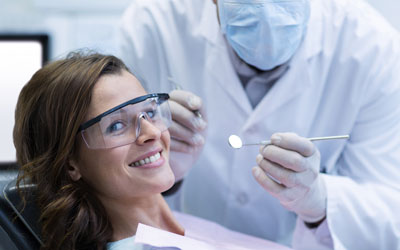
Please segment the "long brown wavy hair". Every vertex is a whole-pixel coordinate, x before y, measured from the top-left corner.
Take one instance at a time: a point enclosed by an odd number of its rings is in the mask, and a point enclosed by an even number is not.
[[[119,74],[124,70],[128,70],[122,61],[113,56],[107,56],[90,52],[73,52],[64,59],[52,62],[36,72],[20,93],[15,112],[15,123],[13,135],[20,170],[17,183],[18,188],[23,183],[32,183],[37,185],[37,204],[41,212],[40,220],[42,231],[43,250],[64,249],[68,250],[79,249],[105,249],[106,243],[112,238],[112,228],[104,208],[98,199],[93,194],[88,184],[81,180],[74,182],[68,173],[69,160],[77,154],[78,145],[77,132],[80,125],[84,122],[91,100],[93,88],[100,77],[106,74]]]

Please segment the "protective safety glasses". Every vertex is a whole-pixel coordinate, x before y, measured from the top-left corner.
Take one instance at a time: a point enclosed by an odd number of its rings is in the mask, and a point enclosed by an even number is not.
[[[157,93],[138,97],[117,106],[82,124],[79,128],[78,133],[80,132],[88,148],[93,149],[101,149],[112,148],[129,144],[135,142],[141,131],[141,124],[143,119],[150,123],[161,131],[165,131],[172,124],[170,109],[167,100],[169,99],[169,95],[164,93]]]

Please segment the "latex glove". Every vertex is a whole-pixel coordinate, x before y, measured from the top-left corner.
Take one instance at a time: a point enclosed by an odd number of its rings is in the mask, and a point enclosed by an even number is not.
[[[326,206],[327,192],[320,173],[320,155],[319,151],[312,142],[307,139],[292,133],[277,133],[271,136],[272,145],[260,147],[260,153],[256,159],[258,166],[254,167],[252,171],[255,178],[260,185],[273,196],[277,198],[284,207],[291,211],[295,212],[303,221],[311,223],[320,221],[326,217]]]
[[[201,98],[188,91],[179,90],[175,90],[169,93],[170,97],[169,102],[173,121],[172,125],[169,129],[171,136],[170,159],[170,165],[175,175],[176,181],[181,180],[187,172],[193,165],[197,159],[202,149],[205,142],[206,129],[207,125],[206,119],[206,115],[203,109]],[[197,117],[194,112],[195,110],[199,110],[201,114],[202,118]]]

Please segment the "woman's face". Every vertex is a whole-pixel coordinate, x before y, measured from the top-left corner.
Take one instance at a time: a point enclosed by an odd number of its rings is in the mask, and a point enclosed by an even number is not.
[[[148,121],[141,120],[141,131],[134,143],[109,149],[100,149],[94,150],[87,147],[80,136],[78,160],[72,161],[72,170],[68,171],[74,180],[81,178],[91,186],[95,191],[100,200],[105,200],[116,199],[126,201],[130,199],[145,197],[149,195],[162,192],[170,188],[173,184],[175,179],[172,171],[169,165],[169,154],[170,136],[168,130],[162,132]],[[147,94],[137,79],[130,73],[123,71],[122,74],[105,75],[99,79],[94,88],[93,94],[86,121],[91,119],[104,112],[122,103],[132,99]],[[155,161],[139,166],[135,166],[135,162],[146,159],[159,153],[161,157]]]

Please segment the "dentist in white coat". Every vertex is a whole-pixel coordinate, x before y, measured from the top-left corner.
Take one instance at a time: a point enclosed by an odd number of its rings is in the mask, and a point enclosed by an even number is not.
[[[123,16],[119,32],[120,55],[147,87],[149,91],[171,91],[175,81],[185,89],[172,91],[170,104],[175,122],[172,128],[172,164],[178,179],[184,179],[179,195],[178,209],[215,221],[229,228],[292,246],[297,249],[400,249],[400,34],[362,0],[217,0],[134,0]],[[232,134],[237,134],[248,143],[272,138],[273,145],[261,148],[250,147],[234,150],[228,146],[227,139]],[[311,142],[304,137],[326,136],[350,133],[350,140]],[[199,109],[204,118],[198,118],[193,111]]]

